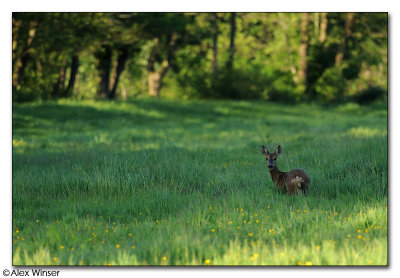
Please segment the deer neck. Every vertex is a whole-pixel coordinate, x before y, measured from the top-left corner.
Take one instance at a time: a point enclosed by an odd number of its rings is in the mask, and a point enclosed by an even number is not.
[[[271,170],[268,172],[270,173],[272,180],[276,183],[278,183],[280,179],[281,175],[282,177],[284,173],[279,170],[277,166],[276,166]]]

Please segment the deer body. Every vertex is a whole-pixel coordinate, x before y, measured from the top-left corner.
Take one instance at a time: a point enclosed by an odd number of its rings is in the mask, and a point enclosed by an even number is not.
[[[284,172],[280,171],[276,165],[276,161],[277,157],[281,152],[281,148],[279,144],[274,153],[269,153],[267,149],[262,145],[262,153],[266,156],[267,167],[270,173],[272,181],[276,184],[276,186],[279,190],[283,190],[288,192],[288,194],[293,195],[299,192],[307,193],[310,182],[310,177],[306,174],[304,170],[300,169],[294,169],[288,172]]]

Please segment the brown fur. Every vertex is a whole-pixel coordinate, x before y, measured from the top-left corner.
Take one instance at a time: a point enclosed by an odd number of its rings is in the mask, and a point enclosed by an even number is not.
[[[310,182],[310,177],[306,174],[304,170],[300,169],[294,169],[288,172],[284,172],[280,171],[276,165],[276,160],[278,156],[281,152],[281,148],[279,144],[274,153],[269,153],[265,146],[262,146],[262,152],[266,159],[267,167],[269,170],[272,180],[276,185],[279,190],[287,191],[288,194],[293,195],[300,191],[306,194],[308,190]]]

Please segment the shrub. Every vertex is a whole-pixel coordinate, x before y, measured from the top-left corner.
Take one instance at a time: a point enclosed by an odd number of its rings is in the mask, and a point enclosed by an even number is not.
[[[359,103],[360,104],[368,104],[376,100],[382,100],[387,93],[387,91],[380,87],[376,86],[371,86],[361,91],[353,97],[355,102]]]

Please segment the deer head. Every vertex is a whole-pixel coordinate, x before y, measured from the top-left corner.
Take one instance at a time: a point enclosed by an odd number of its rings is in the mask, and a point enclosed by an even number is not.
[[[269,170],[270,171],[271,171],[275,168],[276,164],[276,161],[278,156],[281,152],[281,147],[279,144],[278,146],[273,153],[270,153],[264,145],[262,145],[261,151],[263,155],[264,155],[266,159],[266,163]]]

